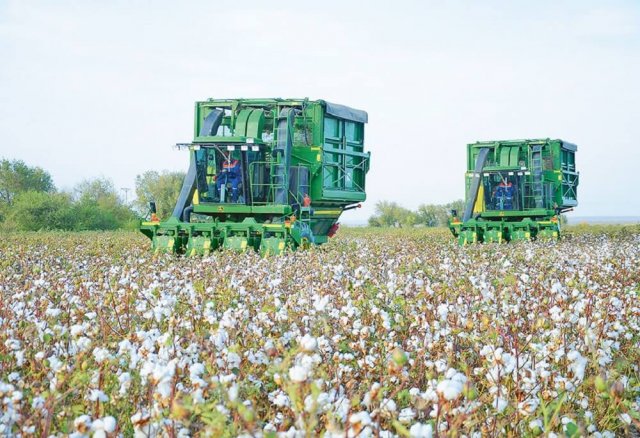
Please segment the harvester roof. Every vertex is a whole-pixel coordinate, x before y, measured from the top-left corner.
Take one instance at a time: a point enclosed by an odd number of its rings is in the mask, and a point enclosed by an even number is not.
[[[285,99],[281,98],[249,98],[245,99],[241,98],[239,99],[210,99],[202,103],[217,105],[225,104],[229,105],[234,104],[243,104],[248,106],[257,105],[287,105],[285,104],[296,105],[311,104],[316,103],[322,105],[325,109],[326,113],[342,119],[363,123],[368,123],[368,116],[367,112],[344,105],[330,102],[321,99],[313,101],[306,98],[289,98]]]

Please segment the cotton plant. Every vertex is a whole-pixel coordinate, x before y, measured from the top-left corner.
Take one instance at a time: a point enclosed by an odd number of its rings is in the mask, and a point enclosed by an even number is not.
[[[507,434],[565,436],[576,430],[595,436],[621,435],[637,426],[639,405],[640,279],[640,232],[576,234],[558,242],[537,242],[457,247],[444,232],[427,230],[401,230],[380,234],[348,230],[323,247],[266,259],[252,252],[241,254],[225,251],[201,259],[149,254],[143,236],[115,233],[76,235],[41,234],[8,236],[0,245],[5,260],[0,275],[0,434],[98,436],[274,436],[411,436]]]

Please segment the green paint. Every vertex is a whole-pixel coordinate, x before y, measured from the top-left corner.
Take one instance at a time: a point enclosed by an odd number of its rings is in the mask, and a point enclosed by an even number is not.
[[[338,220],[345,207],[366,200],[365,178],[369,169],[370,153],[364,150],[364,128],[366,113],[348,110],[344,111],[322,100],[292,99],[210,99],[195,104],[194,139],[188,146],[189,158],[197,168],[196,193],[192,198],[193,214],[189,223],[172,217],[160,222],[142,222],[139,230],[151,239],[155,251],[205,255],[221,247],[242,251],[251,247],[265,254],[278,254],[289,248],[325,243],[330,229]],[[288,173],[289,195],[287,203],[275,203],[276,187],[283,187],[275,179],[275,168],[286,161],[282,154],[275,154],[279,133],[278,122],[282,109],[293,108],[296,115],[284,134],[292,138]],[[242,177],[236,188],[230,181],[220,190],[216,181],[223,173],[223,163],[239,162]],[[207,117],[213,110],[224,110],[217,132],[203,131],[214,135],[199,135]],[[311,209],[302,206],[305,193],[312,199]]]
[[[551,239],[560,237],[559,214],[578,205],[577,192],[579,177],[575,164],[576,146],[558,139],[537,139],[478,142],[467,145],[467,170],[465,176],[467,201],[472,195],[470,191],[471,183],[475,175],[475,163],[481,149],[488,148],[489,152],[487,160],[480,176],[482,189],[478,194],[472,218],[463,223],[454,218],[450,223],[450,229],[461,245],[474,242],[498,242],[516,240],[528,240],[540,238]],[[507,189],[510,195],[505,195]]]

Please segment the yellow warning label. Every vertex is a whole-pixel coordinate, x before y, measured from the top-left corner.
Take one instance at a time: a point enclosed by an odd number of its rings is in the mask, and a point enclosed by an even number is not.
[[[474,205],[474,213],[480,213],[484,211],[484,186],[480,184],[475,204]]]

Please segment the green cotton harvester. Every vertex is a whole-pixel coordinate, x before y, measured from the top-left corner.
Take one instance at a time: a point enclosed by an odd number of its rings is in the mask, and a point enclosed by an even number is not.
[[[189,151],[190,165],[172,216],[163,220],[156,218],[155,204],[151,204],[151,220],[141,223],[140,231],[151,239],[154,251],[195,255],[206,255],[220,247],[241,251],[252,248],[263,254],[278,254],[290,249],[325,243],[337,230],[339,217],[344,211],[359,207],[366,197],[365,178],[369,169],[370,153],[364,151],[364,126],[368,119],[367,112],[320,100],[296,99],[212,99],[196,103],[194,142],[176,145]]]
[[[497,242],[546,238],[558,238],[560,234],[559,215],[577,206],[577,189],[579,178],[575,163],[576,145],[561,140],[540,139],[536,140],[519,140],[476,142],[467,146],[466,198],[461,220],[453,210],[450,228],[461,244],[480,242]]]

